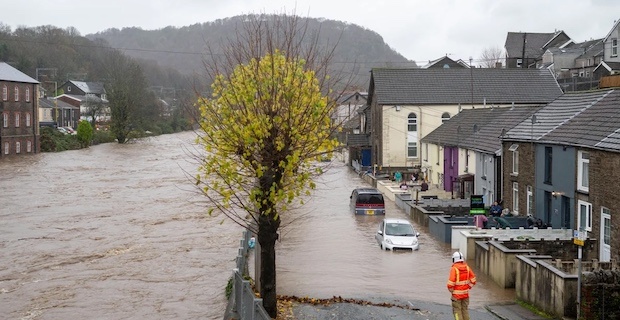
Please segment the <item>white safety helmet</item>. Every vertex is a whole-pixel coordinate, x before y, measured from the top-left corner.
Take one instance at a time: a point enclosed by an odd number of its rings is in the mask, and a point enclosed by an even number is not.
[[[458,251],[452,255],[452,259],[453,263],[465,261],[464,260],[463,254]]]

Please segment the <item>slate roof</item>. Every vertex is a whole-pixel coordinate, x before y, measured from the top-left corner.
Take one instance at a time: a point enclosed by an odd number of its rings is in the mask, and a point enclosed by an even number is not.
[[[507,69],[485,68],[460,69],[454,68],[446,69],[392,68],[377,68],[371,70],[370,92],[369,99],[377,99],[377,105],[410,105],[483,104],[486,98],[486,104],[538,104],[550,102],[562,94],[562,90],[550,70],[525,69],[517,68]]]
[[[50,108],[71,109],[78,109],[78,108],[67,103],[61,100],[57,100],[44,98],[39,98],[39,107],[42,108]]]
[[[86,93],[99,94],[105,94],[106,92],[102,83],[98,82],[87,82],[71,80],[69,82],[76,86],[77,87],[81,90]]]
[[[36,80],[23,73],[17,69],[4,62],[0,62],[0,81],[7,81],[14,82],[29,83],[38,84],[40,83]]]
[[[523,106],[512,108],[509,107],[495,108],[487,121],[475,132],[465,139],[461,141],[459,147],[490,154],[497,154],[501,151],[502,143],[500,137],[503,131],[507,131],[516,125],[527,119],[530,119],[531,115],[539,110],[544,106]]]
[[[86,101],[94,103],[99,103],[108,101],[102,99],[97,96],[87,96],[89,97],[82,95],[64,94],[58,97],[65,96],[66,96],[78,101]]]
[[[543,106],[521,106],[512,108],[508,107],[476,109],[470,109],[464,110],[422,139],[422,142],[440,145],[456,146],[472,150],[490,154],[496,154],[501,148],[502,143],[500,139],[503,130],[508,130],[517,124],[528,118]],[[457,137],[457,129],[460,125],[460,133]],[[476,131],[474,131],[474,125],[476,125]]]
[[[530,137],[540,143],[567,145],[608,150],[620,152],[620,90],[600,90],[592,92],[567,93],[536,112],[536,123],[532,125],[529,120],[525,120],[507,132],[504,138],[508,140],[524,140],[529,141]]]
[[[532,33],[512,32],[508,32],[505,44],[504,46],[509,58],[515,58],[519,57],[522,58],[523,54],[523,39],[524,33],[526,38],[525,53],[525,57],[536,58],[542,56],[545,50],[544,45],[561,33],[562,31],[552,33]]]

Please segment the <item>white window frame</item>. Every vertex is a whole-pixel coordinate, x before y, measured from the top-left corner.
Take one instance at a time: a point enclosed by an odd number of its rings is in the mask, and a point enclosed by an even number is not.
[[[408,141],[407,144],[407,157],[410,158],[417,158],[418,156],[418,149],[417,142],[415,141]],[[411,155],[410,152],[411,148],[415,148],[415,155]]]
[[[25,100],[26,102],[30,102],[30,88],[28,87],[26,87],[25,92]]]
[[[518,174],[519,158],[518,147],[520,146],[517,144],[512,144],[509,149],[512,153],[512,173],[513,175],[517,175]]]
[[[32,151],[32,141],[28,140],[27,143],[26,147],[26,151],[27,153],[31,153]]]
[[[418,131],[417,116],[415,113],[411,113],[408,115],[407,122],[407,131],[410,132],[416,132]],[[409,130],[409,126],[413,126],[411,125],[415,126],[415,130]]]
[[[18,112],[16,113],[15,114],[15,126],[13,127],[17,128],[20,127],[20,113]]]
[[[518,215],[519,209],[519,189],[518,182],[513,182],[513,213],[514,215]]]
[[[451,117],[449,113],[448,112],[444,112],[441,117],[442,117],[441,122],[442,120],[442,124],[448,121]]]
[[[6,113],[3,113],[3,127],[6,128],[8,127],[8,113],[4,112]]]
[[[592,204],[578,199],[577,227],[579,231],[587,231],[592,232]],[[585,214],[584,221],[582,221],[582,210],[585,210],[584,214]]]
[[[2,99],[3,101],[7,101],[8,99],[8,88],[5,84],[2,89]]]
[[[19,88],[20,87],[16,86],[14,88],[14,99],[16,102],[19,101]]]
[[[19,154],[21,151],[21,142],[17,141],[15,143],[15,150],[16,154]]]
[[[533,215],[533,208],[534,204],[533,199],[533,189],[531,185],[528,185],[526,188],[526,198],[527,196],[526,203],[526,214],[529,215]]]
[[[25,117],[26,127],[30,127],[31,125],[31,115],[29,112],[25,114]]]
[[[589,157],[590,153],[585,151],[578,151],[578,178],[577,189],[580,191],[589,192]],[[584,169],[588,171],[584,172]]]
[[[10,150],[10,146],[9,142],[5,142],[4,147],[4,154],[7,155],[9,154]]]
[[[520,59],[520,58],[516,60],[516,67],[519,68],[521,67],[523,63],[523,59]]]
[[[611,57],[617,57],[618,55],[618,40],[617,38],[613,38],[612,40],[611,38]]]

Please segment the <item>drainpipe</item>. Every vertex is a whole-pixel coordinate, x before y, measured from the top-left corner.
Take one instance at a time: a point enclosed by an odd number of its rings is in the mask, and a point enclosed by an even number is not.
[[[422,158],[422,150],[420,142],[421,142],[422,134],[422,127],[423,121],[421,105],[420,107],[419,105],[415,107],[417,107],[419,111],[419,117],[420,119],[419,124],[419,128],[418,132],[419,132],[417,144],[420,151],[418,157],[420,165],[421,168]]]

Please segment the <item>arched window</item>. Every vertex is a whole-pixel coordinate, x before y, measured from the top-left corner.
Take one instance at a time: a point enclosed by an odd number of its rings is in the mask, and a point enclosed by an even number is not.
[[[2,100],[7,101],[8,99],[8,89],[6,85],[4,85],[2,89]]]
[[[442,115],[442,124],[449,120],[450,118],[450,114],[448,112],[444,112]]]
[[[25,100],[26,102],[30,102],[30,88],[28,87],[26,87],[25,94]]]
[[[19,88],[20,87],[16,86],[14,88],[14,95],[15,101],[19,101]]]
[[[408,131],[411,132],[417,132],[417,117],[415,113],[410,113],[408,116]]]

